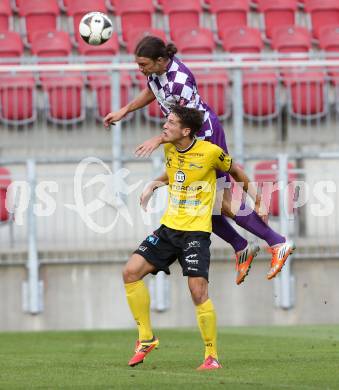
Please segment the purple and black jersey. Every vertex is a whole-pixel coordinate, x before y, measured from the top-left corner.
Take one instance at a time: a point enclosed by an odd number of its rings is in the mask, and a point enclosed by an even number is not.
[[[160,76],[155,74],[148,76],[148,85],[154,94],[164,115],[167,116],[170,112],[172,105],[177,104],[183,105],[191,108],[195,108],[204,113],[204,122],[201,131],[197,134],[197,138],[204,139],[209,141],[221,147],[227,152],[225,137],[223,129],[216,114],[210,108],[202,99],[198,93],[195,79],[192,73],[177,57],[173,57],[167,67],[167,71]]]

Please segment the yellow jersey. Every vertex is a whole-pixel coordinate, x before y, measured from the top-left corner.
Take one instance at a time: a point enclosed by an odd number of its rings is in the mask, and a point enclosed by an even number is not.
[[[212,226],[211,218],[216,194],[216,170],[228,172],[232,164],[232,158],[228,155],[218,146],[207,141],[195,140],[188,149],[181,151],[177,150],[173,144],[164,144],[166,170],[169,181],[168,190],[169,194],[167,208],[160,222],[168,227],[176,230],[189,231],[199,231],[212,232]]]

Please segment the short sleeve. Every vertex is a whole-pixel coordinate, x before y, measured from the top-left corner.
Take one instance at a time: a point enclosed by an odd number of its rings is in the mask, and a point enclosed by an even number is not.
[[[231,169],[232,165],[232,157],[227,154],[219,147],[215,145],[216,146],[213,153],[213,166],[217,169],[224,172],[228,172]]]

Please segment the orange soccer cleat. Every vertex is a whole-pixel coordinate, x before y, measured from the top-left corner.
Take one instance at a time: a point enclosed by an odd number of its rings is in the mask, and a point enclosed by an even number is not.
[[[242,283],[245,279],[245,278],[248,274],[251,266],[252,261],[259,251],[259,246],[257,245],[248,244],[245,249],[241,251],[236,253],[236,269],[237,273],[236,278],[236,284],[238,285]]]
[[[271,267],[267,274],[267,279],[270,279],[269,280],[273,278],[280,272],[284,265],[288,257],[296,248],[295,244],[291,241],[287,241],[287,242],[275,245],[276,246],[270,247],[268,248],[268,252],[272,253]]]
[[[135,349],[135,353],[133,357],[129,361],[128,365],[132,367],[137,365],[143,362],[147,354],[149,353],[155,348],[159,345],[159,340],[155,337],[153,337],[153,339],[149,341],[141,341],[137,340]]]
[[[213,370],[222,368],[221,364],[219,363],[217,359],[212,357],[213,356],[208,356],[205,360],[205,361],[196,369],[200,371],[207,370]]]

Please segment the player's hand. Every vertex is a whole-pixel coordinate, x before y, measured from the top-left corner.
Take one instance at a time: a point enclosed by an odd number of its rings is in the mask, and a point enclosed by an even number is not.
[[[111,125],[118,121],[119,121],[125,117],[127,113],[125,109],[123,109],[123,108],[116,112],[112,112],[106,115],[104,119],[103,120],[104,126],[107,128]]]
[[[135,156],[138,157],[149,157],[153,152],[155,150],[160,146],[162,142],[162,137],[160,136],[156,136],[158,137],[154,137],[151,139],[146,141],[140,145],[135,149]]]
[[[255,211],[263,221],[263,222],[267,223],[268,221],[268,211],[266,207],[263,203],[262,201],[257,201],[255,204]]]
[[[156,187],[155,187],[154,183],[149,184],[146,188],[142,193],[140,197],[140,205],[145,212],[147,211],[147,206],[149,201],[153,195],[154,191]]]

